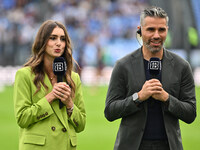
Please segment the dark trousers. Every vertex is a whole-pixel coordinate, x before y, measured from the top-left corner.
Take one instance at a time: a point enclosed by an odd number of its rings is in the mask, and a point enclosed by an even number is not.
[[[140,145],[140,146],[139,150],[170,150],[169,146],[168,141],[164,140],[146,140],[148,141],[144,140],[143,140]]]

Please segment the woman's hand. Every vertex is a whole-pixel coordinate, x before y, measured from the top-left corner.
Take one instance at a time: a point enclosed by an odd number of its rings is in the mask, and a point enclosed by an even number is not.
[[[55,83],[52,92],[53,90],[53,95],[57,98],[61,100],[62,103],[66,105],[67,108],[69,108],[73,107],[73,102],[71,96],[71,89],[68,84],[65,83],[67,82],[58,82],[60,83]]]
[[[58,82],[60,83],[55,83],[53,87],[53,89],[50,93],[45,96],[49,103],[51,103],[56,99],[60,99],[62,103],[66,105],[67,108],[72,108],[73,106],[73,102],[71,96],[71,89],[68,84],[65,83],[67,82]]]

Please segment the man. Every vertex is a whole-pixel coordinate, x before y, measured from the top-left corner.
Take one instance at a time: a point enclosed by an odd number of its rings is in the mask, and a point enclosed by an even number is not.
[[[138,26],[138,32],[142,36],[143,46],[132,53],[119,60],[116,64],[113,70],[106,99],[105,116],[109,121],[113,121],[122,117],[114,148],[116,150],[151,150],[155,149],[162,150],[183,150],[180,130],[179,119],[187,123],[192,123],[196,116],[196,106],[195,87],[191,69],[189,63],[171,52],[165,49],[163,45],[167,35],[168,29],[168,17],[166,13],[162,8],[157,7],[153,7],[144,10],[141,14],[140,21],[141,26]],[[152,57],[160,60],[162,67],[160,73],[155,76],[150,74],[149,61]]]

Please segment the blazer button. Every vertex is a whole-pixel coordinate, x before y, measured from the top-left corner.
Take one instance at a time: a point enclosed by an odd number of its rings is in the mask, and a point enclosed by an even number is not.
[[[67,131],[66,128],[62,128],[62,131],[65,132]]]
[[[53,126],[51,127],[52,131],[55,131],[56,128]]]

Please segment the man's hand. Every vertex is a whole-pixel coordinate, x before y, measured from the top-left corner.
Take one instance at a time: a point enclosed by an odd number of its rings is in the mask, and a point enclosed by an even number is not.
[[[154,99],[162,101],[166,101],[168,99],[169,95],[162,87],[162,85],[159,80],[155,79],[151,79],[151,80],[146,81],[143,86],[141,90],[138,92],[138,96],[141,101],[145,101],[146,100],[150,97],[152,96]]]

